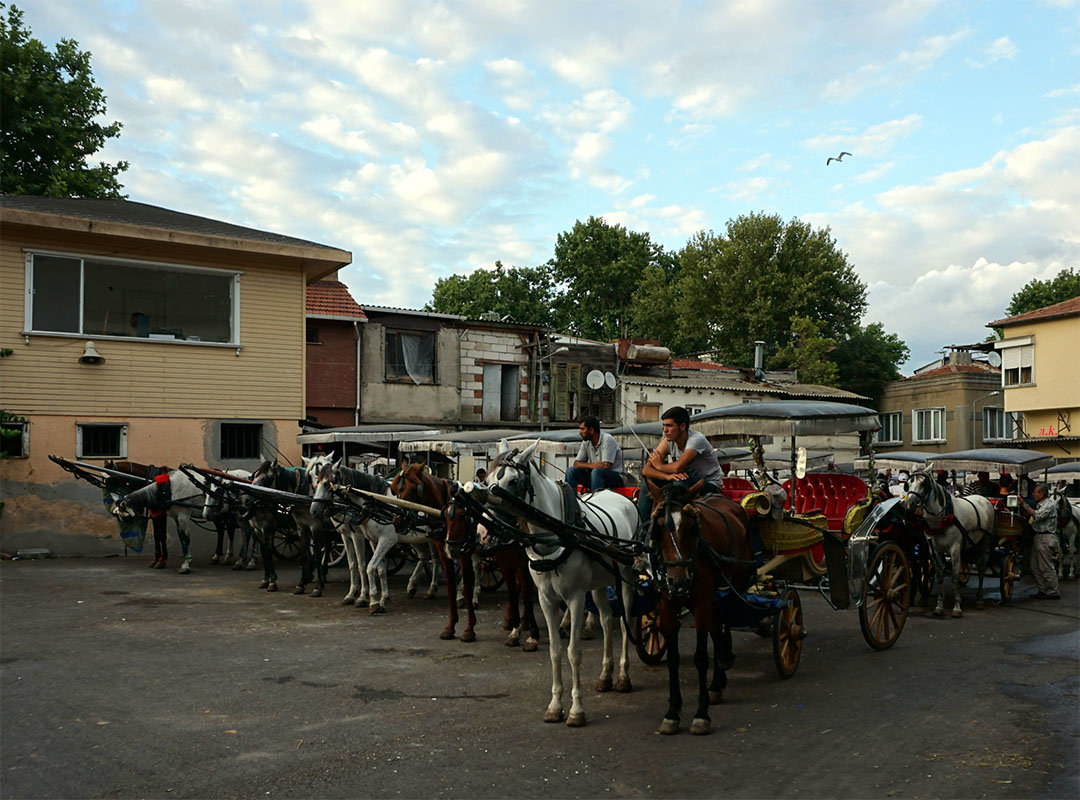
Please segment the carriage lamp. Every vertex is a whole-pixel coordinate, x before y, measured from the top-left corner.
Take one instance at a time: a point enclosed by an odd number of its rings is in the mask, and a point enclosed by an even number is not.
[[[85,344],[84,352],[77,361],[81,364],[92,365],[99,365],[104,363],[106,359],[97,352],[94,341],[87,341]]]

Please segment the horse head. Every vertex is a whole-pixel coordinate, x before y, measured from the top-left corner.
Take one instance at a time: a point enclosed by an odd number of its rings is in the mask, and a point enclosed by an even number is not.
[[[391,492],[400,499],[432,507],[441,508],[450,500],[446,484],[438,479],[426,470],[427,462],[426,457],[406,465],[395,477],[391,484]],[[400,533],[405,533],[411,526],[410,514],[395,514],[394,519],[395,529]]]
[[[694,579],[694,564],[701,532],[699,512],[693,502],[705,484],[703,480],[689,487],[677,482],[669,482],[661,488],[646,478],[646,487],[654,501],[650,531],[652,547],[657,556],[655,562],[662,572],[665,589],[672,598],[689,598]]]
[[[540,443],[538,439],[523,451],[512,449],[500,450],[490,464],[488,470],[488,484],[492,487],[497,486],[523,500],[531,500],[532,490],[532,477],[534,466],[531,460]]]
[[[910,512],[914,512],[921,506],[933,514],[941,513],[945,508],[944,490],[934,479],[931,473],[926,470],[919,470],[912,473],[909,481],[907,494],[903,501],[903,505]]]
[[[313,487],[313,500],[310,506],[311,513],[316,519],[325,520],[332,510],[333,485],[340,482],[339,476],[341,471],[341,464],[331,458],[323,461],[313,473],[309,475],[310,483]]]

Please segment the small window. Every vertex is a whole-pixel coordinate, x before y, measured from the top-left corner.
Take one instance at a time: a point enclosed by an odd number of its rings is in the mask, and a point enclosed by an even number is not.
[[[881,422],[882,426],[881,430],[875,433],[874,438],[875,443],[884,445],[891,444],[902,444],[903,440],[902,429],[902,412],[889,412],[879,414],[879,418]]]
[[[1019,413],[1008,413],[1001,407],[983,407],[983,441],[1007,441],[1015,438],[1019,428]]]
[[[636,405],[636,422],[641,423],[659,421],[660,407],[660,403],[646,403],[638,402]]]
[[[311,344],[316,344],[320,343],[320,339],[319,335],[320,331],[319,326],[308,323],[306,326],[306,343]]]
[[[77,435],[76,452],[78,458],[127,458],[127,423],[77,423]]]
[[[697,405],[689,404],[685,406],[685,407],[690,416],[701,413],[705,410],[705,405]]]
[[[928,409],[918,409],[913,412],[913,442],[941,442],[945,440],[945,408],[930,408]]]
[[[1002,360],[1002,374],[1003,386],[1008,387],[1030,385],[1034,383],[1033,367],[1034,357],[1034,345],[1022,345],[1020,346],[1004,348],[1001,352]]]
[[[220,456],[223,460],[230,459],[241,459],[248,460],[260,458],[262,435],[262,423],[220,423]]]
[[[385,381],[410,381],[417,385],[437,383],[435,334],[430,332],[387,331],[386,336],[385,367]]]
[[[23,458],[29,456],[29,424],[25,422],[15,422],[9,421],[0,424],[0,458]]]

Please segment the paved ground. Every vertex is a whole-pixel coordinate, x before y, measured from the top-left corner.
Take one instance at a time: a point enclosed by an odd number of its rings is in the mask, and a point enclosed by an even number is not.
[[[820,598],[803,594],[809,636],[798,674],[787,682],[775,677],[769,641],[737,633],[737,660],[724,703],[713,710],[714,735],[663,737],[653,734],[666,704],[666,670],[632,662],[633,695],[586,693],[587,728],[541,723],[551,684],[547,651],[530,654],[504,647],[493,594],[481,609],[480,642],[440,641],[444,605],[405,598],[400,577],[390,615],[379,617],[338,605],[340,582],[325,599],[256,590],[257,576],[199,562],[190,576],[147,569],[145,557],[8,562],[0,564],[0,793],[4,797],[600,797],[1070,797],[1078,796],[1080,653],[1078,586],[1067,583],[1061,603],[1026,600],[969,612],[962,621],[914,615],[895,649],[875,654],[863,644],[855,612],[832,612]],[[585,661],[590,688],[599,669],[599,641],[586,642]],[[693,667],[687,662],[683,685],[690,687]]]

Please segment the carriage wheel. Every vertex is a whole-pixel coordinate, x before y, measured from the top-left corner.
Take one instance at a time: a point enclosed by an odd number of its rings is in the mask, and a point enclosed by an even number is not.
[[[386,560],[387,574],[390,575],[398,573],[408,561],[412,560],[415,554],[411,547],[400,545],[396,545],[387,553]]]
[[[658,611],[654,609],[636,618],[636,650],[642,662],[648,665],[655,666],[663,662],[666,655],[667,642],[659,627]]]
[[[334,567],[341,563],[345,558],[345,551],[344,538],[340,532],[336,531],[330,536],[325,557],[327,567]]]
[[[1011,552],[1004,557],[1001,567],[1000,584],[1000,594],[1002,602],[1008,602],[1011,598],[1013,594],[1014,584],[1018,575],[1016,560],[1015,556]]]
[[[912,592],[911,569],[903,549],[893,542],[883,542],[875,549],[867,569],[859,611],[860,625],[865,640],[874,649],[883,650],[892,646],[900,635],[908,616]]]
[[[301,551],[301,540],[299,534],[296,530],[291,528],[287,529],[278,528],[274,533],[272,544],[274,554],[277,558],[288,561],[296,560],[299,556]]]
[[[804,624],[800,598],[796,589],[789,588],[784,591],[782,598],[783,605],[776,614],[773,629],[773,647],[774,663],[781,678],[787,679],[795,675],[800,659],[804,640],[807,634]]]
[[[961,561],[958,574],[958,587],[966,587],[969,582],[971,574],[970,566],[966,561],[962,560]]]
[[[483,557],[480,563],[479,584],[482,592],[493,592],[500,588],[504,582],[503,576],[496,563],[491,557]]]

